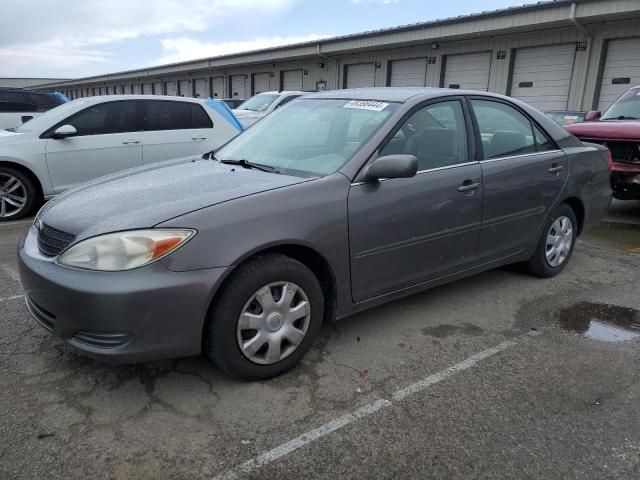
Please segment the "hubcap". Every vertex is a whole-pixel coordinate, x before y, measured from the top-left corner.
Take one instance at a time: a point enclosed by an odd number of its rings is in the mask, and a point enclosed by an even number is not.
[[[310,304],[307,296],[303,289],[291,282],[275,282],[261,288],[253,294],[245,305],[239,317],[237,325],[237,340],[239,348],[245,357],[254,363],[266,365],[275,363],[291,355],[303,341],[307,332],[310,322]]]
[[[561,216],[554,221],[549,230],[546,242],[546,259],[548,264],[552,267],[557,267],[565,262],[571,250],[573,239],[573,225],[571,219],[565,216]]]
[[[0,173],[0,218],[6,218],[17,215],[23,209],[27,202],[27,192],[25,186],[19,179],[12,175],[4,173]]]

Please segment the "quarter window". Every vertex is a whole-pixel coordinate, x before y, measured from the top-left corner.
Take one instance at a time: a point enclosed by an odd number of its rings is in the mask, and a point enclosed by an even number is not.
[[[192,128],[191,108],[189,102],[159,101],[145,101],[145,126],[145,130],[150,131],[175,130]]]
[[[422,108],[401,123],[400,127],[396,133],[380,151],[379,156],[395,154],[406,154],[415,155],[418,161],[418,171],[454,165],[467,162],[469,158],[467,136],[464,113],[460,102],[455,100],[432,104]]]
[[[69,124],[75,127],[77,131],[77,136],[98,135],[130,132],[137,131],[136,118],[137,107],[136,102],[124,101],[111,102],[94,105],[70,117],[60,124]]]
[[[209,116],[200,105],[195,104],[191,104],[192,118],[193,124],[193,128],[199,129],[208,128],[212,128],[213,124]]]
[[[536,142],[531,121],[516,109],[503,103],[493,101],[477,100],[471,100],[478,125],[484,152],[484,159],[492,159],[534,153],[536,149]],[[542,138],[546,138],[539,132]]]

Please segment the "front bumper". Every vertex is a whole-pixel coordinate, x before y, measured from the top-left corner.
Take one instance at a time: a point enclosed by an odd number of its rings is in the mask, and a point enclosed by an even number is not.
[[[118,363],[127,363],[179,357],[199,354],[201,350],[203,325],[213,294],[227,272],[226,268],[207,269],[184,272],[172,272],[158,262],[127,272],[100,272],[81,270],[57,265],[53,259],[42,255],[38,250],[35,230],[33,226],[19,245],[19,268],[28,308],[38,323],[73,347],[95,358]]]
[[[640,166],[622,163],[618,162],[614,162],[612,167],[611,176],[611,184],[614,198],[626,200],[640,199]]]

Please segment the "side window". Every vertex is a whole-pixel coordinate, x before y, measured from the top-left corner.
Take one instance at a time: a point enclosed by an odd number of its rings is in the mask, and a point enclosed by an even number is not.
[[[200,105],[195,104],[191,104],[192,120],[193,124],[193,128],[198,129],[213,128],[213,124],[210,117]]]
[[[192,128],[192,121],[190,103],[186,102],[168,101],[145,101],[144,129],[149,131],[175,130]]]
[[[516,109],[503,103],[483,100],[471,100],[476,117],[484,151],[484,159],[490,159],[534,153],[536,148],[531,121]]]
[[[97,135],[130,132],[137,131],[136,120],[137,103],[130,101],[118,101],[98,104],[88,108],[70,117],[60,124],[69,124],[75,127],[78,132],[77,136]]]
[[[538,127],[534,126],[534,132],[536,144],[536,148],[539,152],[555,150],[556,148],[555,146],[547,137]]]
[[[300,97],[298,96],[300,95],[291,95],[282,100],[275,108],[277,109],[285,105],[293,100]]]
[[[395,154],[408,154],[417,156],[419,171],[464,163],[468,161],[468,149],[467,134],[464,113],[460,102],[456,100],[441,102],[424,107],[417,111],[402,124],[400,128],[382,149],[379,154],[381,156]]]

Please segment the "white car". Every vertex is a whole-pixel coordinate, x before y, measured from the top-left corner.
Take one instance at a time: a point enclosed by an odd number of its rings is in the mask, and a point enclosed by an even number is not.
[[[32,213],[42,198],[47,199],[77,185],[103,175],[168,159],[202,154],[218,148],[244,129],[223,102],[191,98],[136,95],[84,97],[59,106],[15,128],[0,131],[0,221],[14,220]]]
[[[291,101],[302,96],[306,92],[298,91],[285,91],[279,92],[274,91],[268,92],[260,93],[246,100],[233,111],[235,115],[240,121],[244,127],[248,127],[276,109],[281,107]]]
[[[67,101],[64,97],[58,94],[40,93],[27,91],[22,89],[0,88],[0,129],[3,129],[17,126]]]

